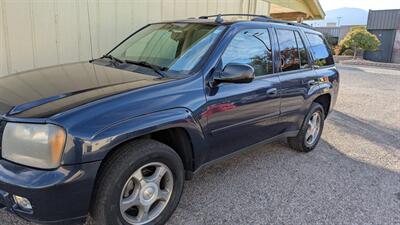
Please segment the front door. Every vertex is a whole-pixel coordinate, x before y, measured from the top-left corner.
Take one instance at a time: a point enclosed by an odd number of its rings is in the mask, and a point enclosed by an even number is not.
[[[207,94],[207,109],[204,113],[208,120],[207,132],[210,142],[210,153],[208,156],[208,161],[230,153],[236,150],[272,137],[277,134],[275,128],[277,124],[280,111],[280,98],[279,93],[280,85],[279,78],[273,74],[273,67],[271,45],[269,33],[267,29],[248,29],[244,30],[240,30],[232,39],[222,55],[217,67],[220,72],[228,63],[237,63],[248,64],[254,68],[256,77],[251,83],[245,84],[241,84],[223,83],[215,87],[210,88]]]

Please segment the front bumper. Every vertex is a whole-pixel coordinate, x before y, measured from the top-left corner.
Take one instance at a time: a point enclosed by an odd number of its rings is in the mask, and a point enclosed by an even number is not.
[[[6,207],[7,210],[27,220],[38,223],[51,224],[70,224],[84,221],[89,210],[92,192],[100,162],[95,162],[69,166],[63,166],[55,170],[39,170],[15,164],[4,160],[0,160],[0,208]],[[17,206],[13,200],[13,194],[27,198],[31,202],[33,210],[29,212],[21,209]]]

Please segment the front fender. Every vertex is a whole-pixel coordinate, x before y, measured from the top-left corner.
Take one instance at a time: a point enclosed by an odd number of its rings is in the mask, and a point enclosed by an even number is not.
[[[68,162],[83,163],[87,162],[103,160],[106,155],[115,147],[125,142],[150,133],[171,128],[182,128],[187,131],[191,139],[193,147],[193,154],[199,152],[194,149],[204,149],[204,135],[200,124],[196,121],[191,112],[191,111],[185,108],[173,108],[175,109],[166,110],[127,119],[110,125],[94,134],[90,140],[75,140],[71,141],[70,145],[74,146],[74,151],[67,152],[64,156],[63,161]]]

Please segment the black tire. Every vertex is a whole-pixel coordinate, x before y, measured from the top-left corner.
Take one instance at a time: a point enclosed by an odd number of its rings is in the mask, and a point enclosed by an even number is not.
[[[324,124],[325,114],[323,106],[318,103],[312,103],[309,112],[305,118],[303,122],[302,126],[297,136],[295,137],[289,137],[288,139],[288,143],[291,148],[297,151],[302,152],[309,152],[313,150],[317,145],[321,136],[323,130]],[[315,112],[320,113],[321,119],[319,125],[319,132],[317,136],[315,141],[311,144],[308,144],[306,138],[307,129],[309,128],[308,122]]]
[[[169,201],[160,215],[146,224],[151,225],[160,225],[165,223],[175,210],[180,200],[184,184],[184,169],[182,161],[177,153],[168,146],[159,142],[149,139],[144,139],[127,143],[119,147],[107,160],[101,170],[98,181],[96,183],[96,188],[90,214],[90,223],[97,225],[131,225],[123,217],[120,208],[120,197],[125,184],[133,173],[144,165],[155,162],[165,164],[171,170],[173,177],[173,189]]]

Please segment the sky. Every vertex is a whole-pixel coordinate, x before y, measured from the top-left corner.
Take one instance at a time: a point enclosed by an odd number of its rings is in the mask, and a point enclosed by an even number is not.
[[[382,9],[400,9],[400,0],[319,0],[322,6],[322,7],[325,11],[343,7],[360,8],[367,10],[371,9],[375,10]]]

